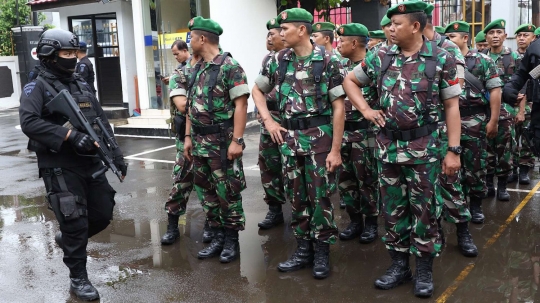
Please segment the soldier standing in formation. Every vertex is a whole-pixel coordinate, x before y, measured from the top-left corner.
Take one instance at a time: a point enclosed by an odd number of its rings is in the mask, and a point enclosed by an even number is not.
[[[360,236],[360,243],[372,243],[377,237],[377,220],[379,212],[379,187],[377,173],[377,166],[373,156],[374,142],[374,136],[371,122],[363,117],[359,112],[346,97],[345,102],[345,124],[341,152],[343,166],[339,176],[339,187],[340,195],[345,202],[350,219],[350,224],[339,234],[340,240],[350,240]],[[345,75],[350,72],[363,61],[366,55],[366,46],[368,38],[368,30],[363,24],[351,23],[338,28],[337,32],[340,36],[339,47],[342,55],[348,59],[344,67]],[[367,87],[364,95],[371,107],[376,107],[376,92]]]
[[[313,17],[309,12],[300,8],[292,8],[284,11],[277,17],[282,29],[281,36],[286,48],[275,55],[263,69],[268,71],[267,75],[260,74],[253,89],[253,96],[262,119],[273,140],[280,145],[283,161],[286,192],[292,202],[292,221],[291,225],[297,240],[297,249],[287,261],[279,264],[278,269],[285,272],[297,270],[309,265],[313,264],[313,277],[318,278],[325,278],[330,274],[329,259],[329,245],[335,243],[338,235],[337,227],[333,215],[333,207],[329,198],[337,187],[337,179],[336,170],[342,165],[340,151],[344,122],[344,92],[342,86],[343,78],[340,61],[332,52],[328,52],[320,46],[312,45],[309,38],[311,34]],[[281,125],[274,121],[267,107],[264,94],[274,94],[280,105]],[[313,242],[317,246],[314,254]],[[286,132],[284,137],[281,132]]]
[[[368,32],[369,36],[369,39],[367,47],[370,50],[376,45],[385,41],[387,39],[383,30],[373,30],[375,31],[370,31]]]
[[[392,259],[392,264],[383,276],[375,281],[375,286],[382,289],[390,289],[412,279],[412,275],[409,265],[409,254],[416,255],[416,276],[414,294],[420,297],[431,297],[433,290],[432,265],[441,248],[441,240],[437,231],[437,219],[441,211],[441,198],[439,194],[439,179],[441,151],[440,133],[438,125],[443,105],[447,123],[449,145],[442,167],[443,172],[451,177],[457,174],[460,168],[459,155],[454,152],[459,148],[460,132],[459,103],[460,88],[455,60],[445,49],[437,47],[435,42],[424,40],[422,33],[427,22],[426,3],[417,1],[406,1],[388,10],[387,16],[392,19],[391,36],[395,44],[391,47],[382,47],[377,54],[369,52],[364,62],[347,75],[344,85],[348,96],[354,106],[360,110],[363,116],[382,128],[377,135],[377,147],[374,152],[378,162],[382,208],[384,214],[386,234],[383,239]],[[372,110],[364,99],[360,87],[378,82],[380,110]]]
[[[194,183],[198,196],[201,201],[214,236],[209,246],[199,252],[197,257],[204,259],[220,255],[220,262],[227,263],[236,259],[239,254],[239,245],[238,238],[239,230],[244,230],[245,220],[241,192],[246,186],[242,162],[242,156],[244,145],[243,135],[247,118],[247,100],[249,93],[245,72],[239,64],[227,53],[221,54],[219,48],[219,37],[223,32],[221,26],[213,20],[196,17],[189,22],[188,26],[192,34],[191,45],[194,54],[201,57],[192,73],[192,79],[186,89],[189,101],[184,148],[184,154],[189,160],[193,159]]]
[[[262,122],[260,130],[259,156],[258,160],[263,188],[265,193],[264,200],[268,206],[269,210],[264,220],[257,224],[262,229],[269,229],[283,222],[284,221],[282,209],[282,205],[286,202],[283,180],[282,169],[282,161],[278,143],[274,142]],[[281,28],[275,17],[267,22],[268,35],[267,40],[271,50],[263,59],[261,74],[264,75],[268,74],[267,64],[275,54],[284,48],[283,42],[280,35]],[[269,94],[265,94],[267,107],[271,114],[273,120],[280,124],[281,121],[280,116],[278,99],[274,99],[275,95]]]
[[[323,46],[328,53],[332,53],[338,57],[341,61],[342,57],[341,54],[335,49],[333,47],[335,36],[334,37],[335,26],[333,23],[327,22],[319,22],[313,24],[312,27],[313,32],[312,33],[312,37],[314,44],[318,45]]]
[[[475,43],[476,49],[480,52],[482,52],[489,47],[489,46],[485,38],[485,35],[483,31],[481,31],[476,35],[475,39]]]

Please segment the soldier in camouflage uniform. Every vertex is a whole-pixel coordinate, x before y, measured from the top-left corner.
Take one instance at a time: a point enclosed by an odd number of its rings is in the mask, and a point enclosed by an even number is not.
[[[323,46],[328,53],[332,53],[337,56],[340,60],[344,60],[342,56],[337,50],[333,48],[333,44],[335,36],[335,24],[328,22],[319,22],[312,25],[312,38],[314,43],[318,45]]]
[[[223,31],[220,25],[213,20],[196,17],[189,22],[188,26],[192,33],[191,46],[194,53],[203,57],[197,64],[187,88],[189,102],[184,155],[189,159],[193,158],[194,184],[200,200],[204,201],[203,206],[210,226],[215,234],[210,245],[197,253],[200,260],[220,255],[220,262],[227,263],[237,259],[239,252],[238,231],[244,229],[245,221],[241,192],[246,186],[242,162],[242,154],[245,147],[243,137],[247,116],[247,100],[249,93],[245,72],[237,62],[226,53],[221,54],[218,47],[219,37]]]
[[[321,279],[326,277],[330,274],[329,259],[329,244],[335,243],[338,233],[329,196],[337,190],[337,170],[341,165],[340,150],[344,124],[344,92],[342,86],[343,77],[339,59],[332,53],[326,52],[323,48],[310,43],[309,38],[313,16],[304,9],[294,8],[283,12],[277,17],[282,29],[281,34],[286,48],[275,55],[267,64],[268,73],[259,75],[253,90],[253,96],[262,118],[274,141],[280,144],[281,152],[283,156],[285,185],[287,194],[292,203],[292,219],[291,226],[297,239],[297,250],[287,261],[279,264],[278,269],[285,272],[297,270],[313,263],[313,277]],[[274,121],[266,105],[265,93],[274,95],[280,103],[281,125]],[[316,253],[313,252],[313,242],[316,242]]]
[[[343,165],[339,177],[339,187],[340,195],[346,204],[351,223],[339,234],[340,240],[350,240],[360,236],[360,243],[371,243],[377,238],[377,220],[379,212],[379,204],[377,168],[373,155],[374,141],[374,136],[371,122],[365,119],[357,109],[350,102],[346,97],[345,102],[345,128],[342,142],[341,153]],[[368,30],[363,24],[351,23],[338,28],[337,32],[341,36],[338,46],[344,57],[348,59],[344,66],[345,74],[352,71],[365,58],[368,35]],[[376,91],[368,87],[363,90],[370,106],[374,107],[377,100]],[[365,217],[365,229],[364,226],[364,215]]]
[[[381,43],[385,42],[386,38],[385,33],[383,30],[376,30],[372,31],[369,31],[369,35],[368,48],[370,50],[375,46],[380,43]]]
[[[530,184],[530,178],[528,174],[530,168],[534,168],[534,157],[532,149],[528,142],[523,136],[524,129],[528,128],[530,124],[530,116],[532,104],[529,100],[526,95],[527,83],[518,96],[518,101],[520,101],[519,109],[515,119],[515,129],[516,135],[515,140],[516,144],[513,151],[513,172],[508,178],[508,183],[512,183],[519,179],[519,183],[525,185]],[[536,27],[530,24],[523,24],[515,31],[516,39],[518,43],[518,48],[517,52],[521,61],[526,50],[535,37],[534,34]],[[518,166],[519,168],[519,175],[518,172]]]
[[[257,224],[262,229],[269,229],[283,222],[284,221],[282,209],[282,205],[286,201],[283,182],[281,154],[279,149],[279,145],[272,140],[271,136],[264,126],[261,122],[258,164],[260,168],[261,180],[265,194],[264,199],[268,206],[269,210],[264,220]],[[281,28],[275,17],[266,23],[269,34],[267,39],[271,48],[271,52],[264,57],[263,61],[261,74],[267,74],[266,66],[269,61],[275,54],[284,48],[280,34]],[[279,112],[279,105],[277,100],[272,98],[272,95],[266,94],[267,107],[270,111],[272,117],[276,122],[280,123]]]
[[[515,121],[516,111],[511,104],[507,104],[508,100],[503,100],[506,102],[501,105],[499,120],[498,135],[494,138],[488,140],[488,166],[486,182],[488,187],[487,196],[494,196],[495,192],[493,180],[496,173],[498,179],[497,184],[497,199],[500,201],[509,201],[510,197],[506,189],[507,183],[507,179],[512,170],[512,150],[515,145]],[[498,70],[499,76],[505,84],[509,81],[511,77],[518,68],[520,60],[518,54],[502,44],[506,38],[505,26],[506,22],[502,19],[497,19],[486,26],[483,31],[485,33],[489,48],[484,52],[494,60]]]
[[[440,132],[438,125],[443,105],[447,123],[449,146],[441,169],[450,177],[456,176],[460,168],[459,150],[460,126],[458,99],[461,92],[454,58],[445,49],[437,47],[435,42],[425,40],[421,33],[428,21],[424,10],[427,4],[420,1],[406,1],[388,10],[387,16],[392,19],[392,47],[382,47],[377,54],[369,52],[364,61],[346,76],[344,85],[348,97],[365,118],[373,122],[381,128],[377,135],[375,153],[378,163],[382,209],[384,215],[386,234],[383,238],[393,262],[384,275],[375,281],[375,286],[382,289],[390,289],[412,279],[409,263],[409,253],[416,256],[416,275],[414,294],[420,297],[431,297],[433,290],[432,265],[441,248],[441,241],[437,229],[437,220],[442,208],[439,190],[439,176],[441,168],[441,151]],[[379,84],[379,110],[372,110],[363,97],[359,86],[369,85],[372,81]],[[433,80],[428,80],[428,72]]]
[[[478,52],[482,52],[489,47],[489,46],[485,38],[485,35],[483,31],[481,31],[476,35],[475,40],[475,46],[478,51]]]
[[[447,182],[461,183],[463,187],[462,196],[452,202],[445,199],[445,206],[444,217],[446,221],[456,224],[458,244],[463,255],[473,257],[478,256],[478,251],[472,240],[468,227],[468,223],[472,217],[472,223],[483,223],[484,217],[481,208],[481,203],[487,189],[485,182],[487,154],[486,137],[490,138],[495,137],[497,133],[502,83],[498,75],[495,63],[487,56],[475,50],[469,50],[468,43],[470,25],[462,21],[455,21],[446,27],[445,33],[460,49],[467,63],[466,69],[468,77],[460,98],[461,134],[461,145],[463,149],[461,154],[462,174],[461,180],[448,178]],[[488,100],[482,91],[485,88],[491,94]],[[470,214],[467,206],[467,196],[470,200]],[[489,120],[488,111],[493,118]]]

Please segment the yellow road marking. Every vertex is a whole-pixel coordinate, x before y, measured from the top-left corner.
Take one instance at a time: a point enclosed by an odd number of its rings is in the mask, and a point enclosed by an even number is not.
[[[540,187],[540,181],[535,186],[515,209],[502,225],[501,225],[497,231],[486,243],[483,247],[483,250],[485,250],[491,246],[501,235],[508,226],[515,218],[520,211],[524,208]],[[448,288],[437,298],[436,303],[442,303],[446,302],[453,293],[459,286],[463,280],[467,277],[474,267],[475,265],[474,263],[469,265],[464,269],[461,272],[458,276]]]

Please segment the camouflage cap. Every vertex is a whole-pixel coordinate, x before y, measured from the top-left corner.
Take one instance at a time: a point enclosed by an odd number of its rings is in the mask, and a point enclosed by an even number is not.
[[[439,33],[440,34],[444,34],[445,31],[445,27],[439,26],[435,26],[434,28],[435,32]]]
[[[385,15],[384,15],[380,23],[381,27],[384,27],[390,24],[391,24],[391,22],[390,18]]]
[[[392,7],[388,10],[386,15],[389,19],[390,18],[394,15],[399,14],[408,14],[418,12],[425,12],[426,9],[428,4],[424,2],[415,0],[410,0],[412,1],[406,1]]]
[[[534,33],[537,27],[531,24],[522,24],[524,25],[520,25],[516,30],[514,34],[516,35],[517,34],[521,32],[529,32]]]
[[[540,27],[538,28],[534,31],[534,35],[540,35]]]
[[[483,31],[486,35],[491,29],[505,29],[506,21],[503,19],[497,19],[488,24],[484,29]]]
[[[313,24],[313,32],[330,31],[334,32],[333,31],[335,30],[335,26],[333,23],[327,22],[318,22]]]
[[[445,29],[445,33],[463,32],[468,33],[469,33],[470,29],[470,25],[466,22],[462,21],[455,21],[451,23],[447,25],[447,26]]]
[[[374,31],[369,31],[369,36],[370,38],[379,39],[386,39],[386,37],[384,31],[380,30],[376,30]]]
[[[274,29],[279,29],[280,27],[280,25],[276,19],[277,18],[273,18],[269,20],[266,25],[267,30]]]
[[[433,11],[435,7],[434,5],[428,3],[424,11],[428,17],[432,16],[433,12]]]
[[[301,8],[292,8],[286,10],[282,12],[278,15],[277,20],[279,24],[285,23],[298,22],[302,22],[312,24],[313,22],[313,15],[306,10]]]
[[[482,31],[478,33],[475,38],[475,43],[481,43],[486,42],[485,33]]]
[[[219,24],[213,20],[202,18],[204,17],[197,16],[189,21],[188,23],[188,27],[190,31],[195,30],[199,30],[209,32],[215,34],[219,36],[223,33],[223,30]]]
[[[337,30],[337,33],[341,36],[363,36],[368,37],[368,31],[367,27],[361,24],[357,23],[352,23],[344,25],[340,26]]]

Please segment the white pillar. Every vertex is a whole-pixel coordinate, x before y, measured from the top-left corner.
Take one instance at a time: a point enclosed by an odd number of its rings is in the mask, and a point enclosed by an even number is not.
[[[139,104],[141,109],[148,109],[150,104],[149,95],[149,91],[146,53],[145,38],[145,33],[151,33],[151,30],[146,31],[144,26],[150,26],[150,20],[145,20],[145,18],[149,17],[149,4],[148,0],[141,0],[139,1],[132,1],[133,21],[134,42],[135,48],[131,51],[135,54],[136,60],[136,70],[138,81],[138,86]]]
[[[504,1],[491,1],[491,21],[502,18],[502,19],[506,20],[506,32],[508,37],[504,44],[504,45],[509,47],[513,50],[517,50],[517,43],[514,36],[514,32],[520,24],[519,24],[519,17],[518,0],[506,0]]]

